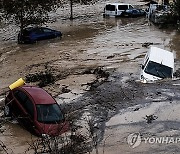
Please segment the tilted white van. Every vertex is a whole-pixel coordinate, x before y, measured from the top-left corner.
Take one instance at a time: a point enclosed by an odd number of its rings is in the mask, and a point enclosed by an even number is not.
[[[133,9],[133,6],[131,4],[119,3],[110,3],[106,4],[106,5],[104,9],[104,15],[103,13],[104,18],[106,16],[111,16],[116,17],[121,16],[123,12],[129,9]]]
[[[142,65],[140,75],[140,79],[143,83],[152,82],[156,80],[167,78],[173,78],[174,66],[174,57],[173,53],[166,50],[161,49],[156,47],[151,47],[147,53],[144,59],[144,61]]]

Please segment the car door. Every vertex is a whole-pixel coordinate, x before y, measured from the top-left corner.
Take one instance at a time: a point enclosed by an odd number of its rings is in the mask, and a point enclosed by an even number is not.
[[[138,16],[139,14],[138,10],[133,10],[132,12],[132,16]]]
[[[55,34],[53,30],[46,28],[44,28],[42,29],[45,36],[45,40],[46,39],[54,38],[55,36]]]
[[[27,98],[26,94],[23,92],[19,90],[15,90],[13,93],[14,97],[14,101],[10,104],[12,104],[13,115],[14,114],[16,118],[20,119],[24,117],[26,114],[26,112],[22,105],[23,103]]]
[[[45,35],[43,29],[38,27],[39,28],[35,28],[34,31],[34,32],[36,39],[36,41],[45,39]]]
[[[23,106],[25,109],[27,113],[23,120],[24,120],[23,123],[25,124],[26,128],[30,130],[31,131],[35,130],[34,129],[34,117],[35,107],[33,101],[30,97],[27,96],[27,98],[23,105]]]
[[[13,111],[15,109],[17,114],[16,115],[18,119],[18,121],[28,128],[29,126],[29,128],[33,127],[34,113],[34,106],[33,102],[29,96],[24,92],[20,90],[18,90],[14,92],[14,94],[16,102],[16,106],[13,107]]]

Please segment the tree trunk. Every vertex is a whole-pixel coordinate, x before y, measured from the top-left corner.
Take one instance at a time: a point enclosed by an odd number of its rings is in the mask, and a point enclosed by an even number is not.
[[[22,31],[24,27],[24,23],[22,14],[21,13],[20,22],[20,31]]]
[[[73,0],[70,0],[70,12],[71,10],[70,15],[70,20],[73,20]]]

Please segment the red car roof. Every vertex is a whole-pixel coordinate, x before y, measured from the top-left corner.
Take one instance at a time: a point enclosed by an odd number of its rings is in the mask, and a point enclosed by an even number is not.
[[[38,87],[32,86],[22,86],[21,88],[25,90],[33,99],[35,104],[53,104],[57,102],[53,99],[51,95],[47,93],[44,89]]]

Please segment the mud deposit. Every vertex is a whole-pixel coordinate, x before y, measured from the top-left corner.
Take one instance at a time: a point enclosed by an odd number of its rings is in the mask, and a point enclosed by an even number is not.
[[[142,137],[163,136],[167,136],[180,137],[180,122],[179,109],[180,93],[179,74],[180,58],[179,41],[180,35],[176,30],[168,29],[160,29],[151,24],[144,18],[102,18],[102,12],[105,3],[103,2],[93,6],[82,6],[82,14],[79,13],[80,6],[75,6],[75,18],[72,22],[67,19],[68,14],[68,8],[61,9],[52,17],[56,18],[56,22],[47,24],[48,26],[56,29],[62,31],[63,35],[62,39],[56,39],[39,42],[35,44],[23,45],[17,45],[15,37],[18,32],[18,28],[14,25],[6,26],[2,26],[0,31],[1,35],[0,58],[0,91],[3,92],[5,88],[20,77],[26,79],[29,84],[41,86],[54,96],[67,115],[72,115],[73,118],[77,125],[81,126],[81,134],[86,133],[86,123],[85,119],[91,119],[94,130],[97,136],[98,148],[99,153],[111,154],[128,153],[180,153],[179,144],[147,144],[143,141],[138,147],[134,148],[128,145],[127,140],[129,134],[139,132]],[[173,80],[166,80],[151,84],[143,84],[138,81],[140,66],[147,51],[150,46],[156,46],[173,52],[175,56],[175,68],[177,77]],[[0,139],[7,147],[7,148],[15,153],[24,153],[29,147],[28,142],[32,141],[30,134],[16,123],[11,121],[2,124],[4,130],[1,134]],[[0,100],[2,105],[5,95],[1,95]],[[127,1],[133,3],[142,4],[142,2],[132,1]],[[88,11],[88,16],[85,15]]]

